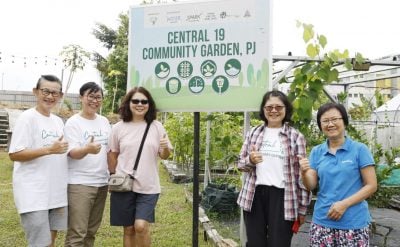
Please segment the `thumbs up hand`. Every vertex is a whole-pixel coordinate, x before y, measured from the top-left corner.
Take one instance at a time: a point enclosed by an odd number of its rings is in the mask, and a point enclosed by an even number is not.
[[[163,149],[167,149],[168,147],[168,140],[166,136],[166,134],[164,134],[162,138],[160,140],[160,148]]]
[[[257,149],[255,145],[251,145],[250,155],[249,158],[251,163],[256,164],[261,163],[263,160],[262,155]]]
[[[301,155],[297,155],[298,159],[299,159],[300,169],[302,175],[306,173],[310,168],[311,170],[310,166],[309,161],[306,157],[304,157]]]
[[[50,147],[49,150],[50,154],[60,154],[65,153],[68,149],[68,142],[67,142],[64,140],[63,139],[64,136],[63,135],[55,141]]]
[[[169,157],[170,153],[170,149],[168,145],[169,143],[166,133],[165,132],[160,140],[159,155],[161,159],[167,159]]]
[[[86,145],[86,147],[87,153],[94,154],[96,154],[100,152],[101,148],[101,144],[94,142],[94,136],[91,136],[90,140]]]

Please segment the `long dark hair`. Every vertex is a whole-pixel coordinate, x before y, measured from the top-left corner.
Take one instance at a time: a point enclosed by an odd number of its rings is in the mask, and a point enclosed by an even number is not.
[[[149,102],[148,101],[149,106],[148,110],[144,117],[146,122],[149,123],[156,119],[157,112],[156,107],[156,105],[149,91],[143,87],[134,87],[126,94],[123,100],[119,109],[119,113],[120,117],[124,122],[128,122],[132,121],[133,117],[132,113],[130,109],[130,103],[132,96],[136,93],[141,93],[146,96]]]

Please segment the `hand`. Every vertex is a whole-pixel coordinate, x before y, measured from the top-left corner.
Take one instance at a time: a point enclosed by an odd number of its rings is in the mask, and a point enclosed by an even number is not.
[[[252,145],[251,148],[250,156],[249,158],[251,163],[256,164],[261,163],[263,160],[261,153],[257,150],[255,145]]]
[[[340,220],[343,215],[347,209],[348,206],[343,201],[339,201],[334,203],[333,203],[330,208],[327,215],[330,219],[335,220]]]
[[[300,226],[305,223],[306,216],[304,215],[300,215],[299,213],[298,217]]]
[[[50,146],[49,150],[50,154],[62,154],[66,152],[67,152],[68,148],[68,141],[67,143],[64,139],[63,141],[63,135],[58,139]]]
[[[309,160],[306,158],[300,155],[297,155],[298,159],[299,157],[299,161],[300,167],[301,175],[303,175],[310,169],[311,169],[310,167]]]
[[[168,139],[166,138],[166,134],[164,134],[162,138],[160,140],[160,148],[163,149],[168,149]]]
[[[94,136],[91,136],[90,142],[86,145],[86,147],[87,153],[94,154],[98,154],[100,152],[101,148],[101,144],[97,143],[94,142]]]

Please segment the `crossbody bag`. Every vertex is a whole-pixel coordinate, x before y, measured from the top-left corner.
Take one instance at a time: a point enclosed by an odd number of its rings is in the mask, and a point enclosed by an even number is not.
[[[144,143],[151,123],[147,123],[147,125],[142,139],[136,159],[133,169],[132,175],[130,174],[112,174],[109,179],[108,183],[109,191],[114,192],[126,192],[133,191],[133,182],[139,162]]]

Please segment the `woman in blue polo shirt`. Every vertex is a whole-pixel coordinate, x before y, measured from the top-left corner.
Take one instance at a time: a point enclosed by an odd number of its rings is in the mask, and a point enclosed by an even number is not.
[[[318,193],[314,211],[312,223],[310,229],[310,246],[369,246],[369,226],[371,219],[367,203],[365,199],[372,195],[377,189],[377,183],[373,157],[366,145],[355,141],[345,135],[345,128],[348,124],[348,115],[343,105],[335,103],[327,103],[320,107],[317,114],[317,125],[327,138],[327,141],[313,148],[309,158],[300,158],[301,172],[304,185],[311,191],[318,186]]]

